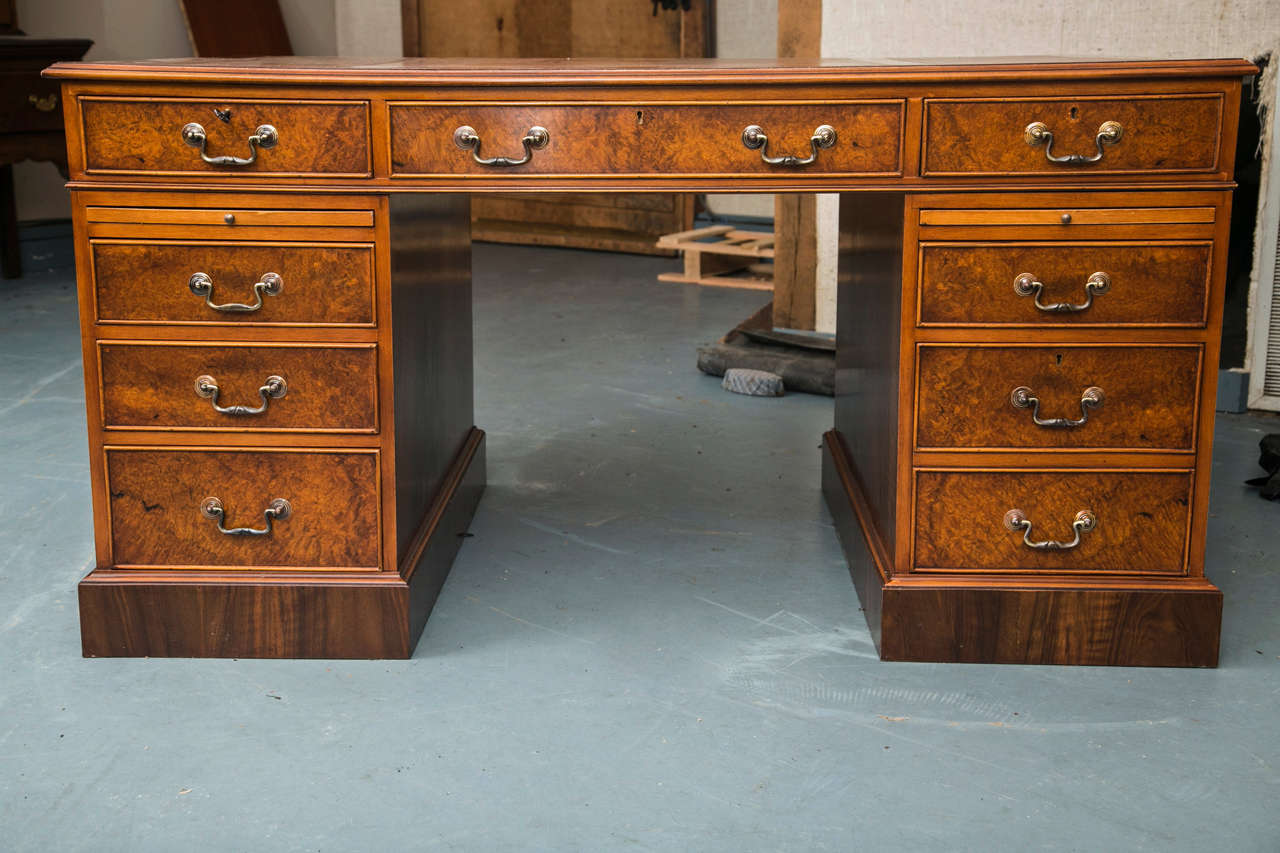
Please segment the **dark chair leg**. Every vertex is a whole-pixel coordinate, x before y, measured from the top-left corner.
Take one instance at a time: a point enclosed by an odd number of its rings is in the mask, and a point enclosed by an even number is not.
[[[6,280],[21,277],[22,273],[12,165],[0,166],[0,273]]]

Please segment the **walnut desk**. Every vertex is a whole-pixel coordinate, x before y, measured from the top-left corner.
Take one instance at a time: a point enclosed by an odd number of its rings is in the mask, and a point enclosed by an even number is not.
[[[1207,505],[1232,171],[1244,61],[989,60],[970,64],[489,61],[407,60],[373,64],[300,58],[57,64],[45,73],[61,81],[70,160],[98,567],[78,587],[85,655],[395,657],[410,656],[484,487],[484,434],[473,425],[468,194],[495,191],[816,191],[841,193],[835,428],[826,434],[823,488],[882,658],[904,660],[1211,666],[1217,662],[1222,594],[1204,577]]]

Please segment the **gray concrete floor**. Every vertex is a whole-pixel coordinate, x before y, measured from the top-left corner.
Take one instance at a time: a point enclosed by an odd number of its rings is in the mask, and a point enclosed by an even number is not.
[[[1220,415],[1207,561],[1226,597],[1221,668],[1207,671],[902,664],[877,661],[819,491],[819,436],[831,423],[831,400],[799,395],[774,400],[732,396],[693,368],[695,343],[710,341],[763,302],[760,294],[656,283],[671,261],[558,250],[479,246],[476,251],[477,422],[489,432],[489,490],[412,661],[81,660],[74,586],[91,562],[90,506],[74,291],[68,271],[0,283],[0,836],[0,850],[686,850],[707,851],[916,850],[1280,850],[1280,505],[1263,502],[1241,484],[1256,473],[1257,442],[1280,418]]]

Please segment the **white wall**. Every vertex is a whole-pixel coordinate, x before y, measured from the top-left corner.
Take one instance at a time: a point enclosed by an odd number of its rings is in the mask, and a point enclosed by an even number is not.
[[[1253,58],[1272,51],[1280,63],[1280,2],[1271,0],[1000,0],[823,0],[822,57],[914,57],[1046,55],[1089,57],[1201,58],[1239,57]],[[819,282],[819,328],[834,327],[834,281]],[[823,220],[819,244],[834,254],[838,223]],[[1275,105],[1275,64],[1264,97],[1268,104]],[[834,258],[828,258],[829,275],[834,277]],[[735,0],[722,0],[723,6],[733,7]],[[1273,158],[1264,157],[1264,172]]]
[[[749,59],[776,58],[778,3],[787,0],[717,0],[715,28],[716,56],[724,58]],[[706,197],[709,210],[715,214],[772,217],[774,213],[773,194],[710,194]]]
[[[179,0],[17,0],[18,23],[27,35],[37,37],[77,37],[95,41],[86,58],[100,60],[158,58],[191,56],[192,50]],[[63,186],[63,179],[51,163],[22,162],[15,166],[15,192],[20,220],[69,218],[69,196]],[[280,0],[294,52],[301,55],[333,55],[336,51],[335,2],[353,3],[357,0]],[[368,5],[385,4],[388,0],[364,0]],[[399,20],[397,7],[395,31],[399,41]]]

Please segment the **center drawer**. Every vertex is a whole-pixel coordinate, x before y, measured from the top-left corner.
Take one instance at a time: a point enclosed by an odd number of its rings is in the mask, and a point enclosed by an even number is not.
[[[104,427],[108,428],[249,430],[274,430],[372,433],[377,432],[377,352],[375,344],[324,345],[206,344],[99,341],[98,346]]]
[[[690,104],[507,104],[497,105],[397,102],[388,105],[391,134],[391,175],[426,175],[502,176],[555,175],[755,175],[775,173],[874,175],[902,174],[903,100],[785,104],[717,104],[712,107]],[[546,131],[545,145],[525,147],[522,143],[535,127]],[[461,128],[470,128],[479,147],[460,147],[456,139]],[[810,142],[824,125],[834,131],[829,148]],[[744,132],[751,127],[759,128],[763,144],[752,148],[744,143]],[[483,165],[475,160],[500,157],[512,162],[528,156],[528,162]],[[812,163],[767,163],[764,158],[813,158]]]
[[[1098,448],[1188,452],[1194,448],[1196,414],[1202,349],[1200,345],[1095,346],[1075,345],[923,345],[918,346],[916,441],[917,449]]]
[[[114,564],[121,567],[185,569],[214,568],[378,569],[380,564],[378,452],[374,451],[220,451],[107,447],[106,468],[109,492],[110,540]],[[268,523],[267,510],[275,515]]]

